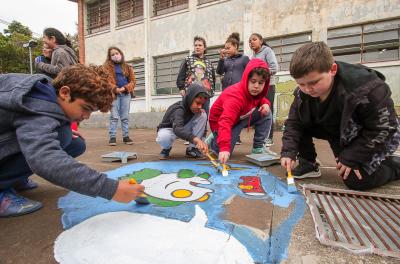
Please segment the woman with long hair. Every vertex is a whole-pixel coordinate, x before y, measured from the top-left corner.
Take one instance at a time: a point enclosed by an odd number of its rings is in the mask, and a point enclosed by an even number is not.
[[[129,115],[131,96],[136,84],[135,74],[134,73],[133,68],[126,63],[123,52],[118,47],[110,47],[107,52],[107,58],[103,66],[109,74],[109,82],[113,85],[115,96],[110,115],[109,134],[109,146],[116,146],[116,132],[119,118],[121,123],[123,143],[130,145],[134,143],[129,137]]]

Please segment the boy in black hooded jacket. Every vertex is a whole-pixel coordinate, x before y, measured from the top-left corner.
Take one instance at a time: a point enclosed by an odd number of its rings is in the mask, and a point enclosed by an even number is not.
[[[339,175],[349,189],[363,190],[381,186],[389,182],[400,178],[400,161],[398,156],[393,155],[399,145],[400,139],[400,128],[389,86],[385,82],[385,77],[380,73],[361,65],[356,65],[335,61],[328,46],[322,42],[313,42],[305,45],[296,50],[292,58],[289,71],[299,86],[294,92],[295,98],[291,106],[288,119],[286,120],[281,155],[281,165],[287,169],[293,166],[297,156],[300,164],[293,170],[293,177],[298,178],[317,177],[321,176],[316,159],[317,155],[312,141],[312,137],[328,140],[337,162],[336,168]]]
[[[209,97],[205,89],[201,86],[197,84],[193,84],[188,87],[187,92],[181,101],[175,103],[168,108],[162,120],[157,129],[158,132],[156,141],[162,148],[159,158],[163,160],[168,158],[174,141],[175,141],[177,137],[190,142],[189,146],[186,150],[186,155],[192,158],[201,159],[205,158],[201,152],[206,153],[208,150],[208,145],[201,140],[207,124],[207,116],[203,108],[203,106]]]

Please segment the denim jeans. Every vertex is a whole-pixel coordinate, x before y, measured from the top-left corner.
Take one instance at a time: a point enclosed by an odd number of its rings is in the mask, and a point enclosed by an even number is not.
[[[20,152],[15,154],[11,155],[0,160],[0,190],[9,188],[13,186],[16,182],[26,179],[33,174],[23,154]],[[77,138],[73,139],[71,129],[69,125],[62,127],[58,129],[58,138],[61,147],[66,153],[74,158],[84,153],[86,149],[85,141],[81,138]]]
[[[109,133],[109,137],[116,137],[116,132],[119,118],[121,120],[121,124],[122,132],[123,137],[128,137],[129,135],[129,117],[130,105],[131,97],[129,93],[128,94],[122,93],[124,94],[118,94],[116,100],[113,102],[111,111],[110,116]]]
[[[200,138],[203,136],[204,132],[207,122],[207,117],[206,113],[202,113],[200,114],[194,115],[190,121],[184,126],[185,130],[191,131],[192,134],[196,137]],[[171,148],[173,144],[177,137],[174,133],[172,128],[160,128],[157,135],[156,141],[163,149],[167,149]],[[190,142],[189,147],[195,147],[195,145],[191,143]]]
[[[231,130],[231,153],[232,153],[237,142],[240,136],[241,130],[246,128],[250,125],[254,127],[255,131],[253,141],[253,148],[259,148],[263,147],[265,140],[269,133],[271,127],[272,117],[271,113],[263,117],[258,110],[260,108],[256,108],[250,116],[242,120],[235,124]],[[212,150],[219,154],[219,148],[217,144],[218,131],[213,131],[216,132],[217,136],[213,138],[210,145]],[[251,119],[249,124],[249,117]]]

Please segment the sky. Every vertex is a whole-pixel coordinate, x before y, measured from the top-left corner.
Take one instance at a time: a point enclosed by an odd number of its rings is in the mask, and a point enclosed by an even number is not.
[[[77,31],[76,25],[78,18],[77,14],[78,10],[77,3],[66,0],[0,0],[0,31],[2,34],[7,25],[2,24],[1,20],[4,20],[8,22],[15,20],[30,28],[30,30],[41,35],[44,29],[48,27],[53,27],[59,29],[61,32],[66,33],[75,34]]]

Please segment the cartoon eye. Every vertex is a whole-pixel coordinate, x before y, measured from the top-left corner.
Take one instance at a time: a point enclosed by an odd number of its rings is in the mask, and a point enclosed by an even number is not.
[[[174,191],[170,194],[175,198],[185,198],[190,197],[193,193],[192,191],[184,189],[178,189]]]

